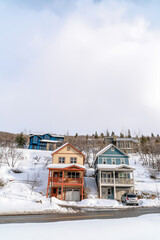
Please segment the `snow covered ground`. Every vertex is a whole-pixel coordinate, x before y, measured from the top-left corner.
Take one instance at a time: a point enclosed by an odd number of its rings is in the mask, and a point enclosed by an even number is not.
[[[1,238],[4,240],[10,240],[8,239],[17,240],[23,239],[24,240],[32,239],[36,239],[43,240],[50,236],[54,237],[54,239],[60,239],[70,240],[72,236],[76,240],[88,239],[89,240],[105,239],[120,240],[142,240],[159,239],[160,214],[154,214],[152,215],[144,215],[139,217],[133,218],[114,219],[98,220],[69,221],[65,222],[50,223],[18,224],[1,224],[0,227]]]
[[[135,169],[134,173],[135,179],[135,190],[138,192],[151,195],[151,194],[158,195],[158,192],[160,195],[160,180],[155,180],[150,178],[148,168],[141,165],[140,158],[138,154],[131,154],[130,157],[130,165],[134,167]]]
[[[0,214],[32,213],[49,212],[65,212],[65,213],[73,211],[69,208],[61,207],[59,205],[75,206],[79,207],[112,208],[125,208],[120,202],[113,200],[98,199],[98,194],[94,176],[94,169],[88,169],[86,175],[84,179],[84,186],[86,193],[86,197],[83,201],[77,202],[68,202],[62,201],[52,198],[52,203],[50,203],[50,199],[46,199],[46,193],[48,177],[48,171],[46,166],[51,160],[51,151],[30,150],[26,149],[24,150],[19,150],[23,152],[24,159],[22,161],[18,162],[15,168],[21,171],[19,173],[15,173],[12,168],[8,166],[3,164],[0,169],[0,178],[5,182],[5,186],[0,188]],[[135,168],[135,188],[138,193],[143,193],[145,198],[139,200],[139,206],[143,206],[147,207],[154,206],[160,206],[160,202],[157,198],[153,199],[146,199],[152,194],[157,195],[158,191],[160,194],[160,181],[151,179],[149,176],[148,170],[139,162],[139,156],[135,155],[131,155],[130,161],[130,165]],[[34,185],[34,180],[37,179],[37,184]]]

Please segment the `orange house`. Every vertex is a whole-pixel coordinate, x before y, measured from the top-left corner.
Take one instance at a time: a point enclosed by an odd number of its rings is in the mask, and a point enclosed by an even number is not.
[[[62,200],[71,201],[78,201],[83,200],[83,187],[85,167],[84,165],[85,157],[81,152],[69,143],[67,143],[62,146],[54,151],[52,154],[52,164],[48,164],[49,173],[48,180],[47,193],[47,197],[55,197]]]

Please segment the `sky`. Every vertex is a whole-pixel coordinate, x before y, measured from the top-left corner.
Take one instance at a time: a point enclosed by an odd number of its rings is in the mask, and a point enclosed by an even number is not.
[[[160,1],[152,0],[53,0],[0,0],[0,131],[17,132],[24,131],[28,133],[33,132],[48,132],[60,134],[91,134],[96,131],[105,133],[107,129],[116,133],[130,129],[132,134],[160,134],[160,24]]]

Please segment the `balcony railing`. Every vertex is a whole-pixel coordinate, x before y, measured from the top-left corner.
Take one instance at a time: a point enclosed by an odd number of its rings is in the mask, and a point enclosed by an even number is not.
[[[63,183],[67,183],[78,184],[82,184],[82,178],[63,178],[63,179],[59,177],[50,177],[50,181],[52,181],[54,183],[61,183],[59,184]]]
[[[115,178],[115,184],[134,184],[134,180],[133,179]],[[114,184],[114,178],[101,178],[101,183],[106,184],[104,183],[109,184]]]

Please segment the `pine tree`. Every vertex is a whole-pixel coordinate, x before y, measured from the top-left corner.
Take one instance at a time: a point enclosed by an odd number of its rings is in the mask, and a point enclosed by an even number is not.
[[[151,133],[151,137],[154,137],[154,135],[155,134]]]
[[[124,138],[124,134],[121,132],[120,134],[120,138]]]
[[[108,130],[107,128],[107,132],[106,136],[109,137],[110,135]]]
[[[88,136],[89,137],[87,133],[86,138],[86,140],[88,140]]]
[[[131,138],[131,133],[129,129],[128,130],[128,138]]]
[[[97,139],[98,138],[98,134],[96,130],[94,137],[95,138]]]
[[[18,148],[23,148],[26,143],[26,139],[22,131],[19,135],[18,133],[18,136],[16,138],[16,143]]]
[[[115,135],[114,131],[112,131],[111,136],[114,136]]]
[[[78,137],[78,133],[76,133],[75,136],[75,138]]]

